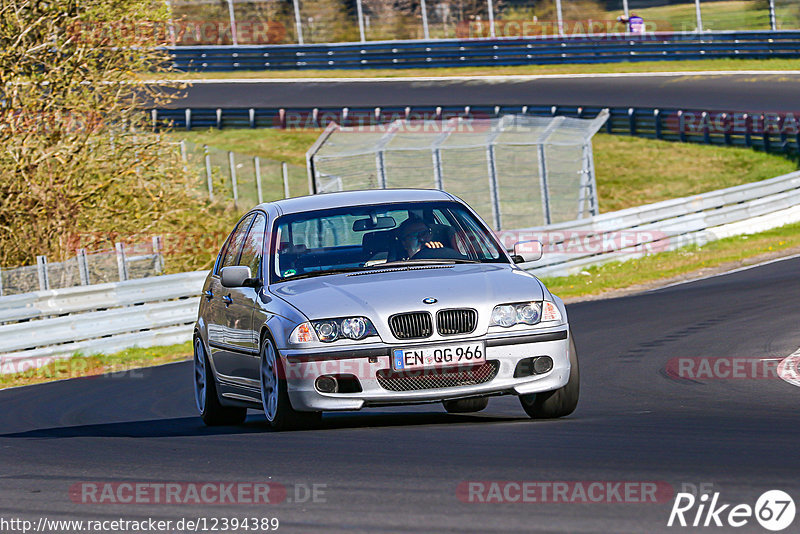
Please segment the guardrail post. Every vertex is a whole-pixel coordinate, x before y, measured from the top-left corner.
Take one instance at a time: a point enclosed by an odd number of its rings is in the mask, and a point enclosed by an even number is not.
[[[679,138],[681,142],[686,142],[685,119],[683,110],[678,110],[677,114],[678,120]]]
[[[290,198],[289,179],[288,170],[288,166],[286,162],[281,163],[282,170],[282,174],[284,189],[284,198]]]
[[[213,201],[214,197],[213,192],[213,181],[212,174],[211,159],[208,146],[203,144],[204,150],[204,154],[205,164],[207,179],[207,185],[209,196],[209,200]]]
[[[152,109],[151,112],[152,125],[153,131],[157,131],[158,115],[158,109]]]
[[[541,194],[544,218],[544,222],[549,225],[551,223],[551,219],[547,173],[547,169],[545,155],[545,148],[543,144],[538,144],[538,166]]]
[[[120,282],[128,280],[127,262],[123,243],[115,243],[115,247],[117,263],[119,279]]]
[[[366,41],[365,36],[364,19],[362,3],[362,0],[356,0],[357,12],[357,16],[359,28],[360,40],[362,43]]]
[[[435,148],[432,152],[432,156],[434,175],[434,186],[436,189],[443,190],[443,181],[441,161],[441,155],[439,149]]]
[[[420,0],[420,6],[422,18],[424,40],[430,40],[429,31],[427,13],[427,9],[425,0]],[[491,8],[490,6],[490,20],[492,20]],[[489,5],[491,6],[491,0],[489,0]],[[360,0],[358,0],[359,4],[360,7]]]
[[[495,39],[496,35],[494,16],[494,9],[493,5],[492,0],[487,0],[488,15],[489,21],[490,37]],[[426,33],[426,39],[428,39],[427,32]],[[555,0],[559,3],[560,3],[560,0]],[[427,20],[425,20],[426,25],[427,27]]]
[[[697,25],[696,29],[698,32],[702,32],[703,30],[702,14],[701,13],[700,0],[695,0],[696,14],[696,25]]]
[[[191,108],[187,108],[184,113],[185,115],[185,130],[190,131],[192,127],[192,112]]]
[[[263,196],[262,183],[260,163],[260,159],[257,155],[253,159],[255,173],[257,192],[258,203],[260,204],[263,203]]]
[[[234,153],[231,151],[228,152],[229,169],[232,187],[234,207],[238,207],[238,187],[236,174]]]
[[[293,4],[295,19],[296,30],[297,34],[298,44],[303,45],[304,43],[302,27],[300,11],[299,4],[299,0],[293,0]]]
[[[744,113],[743,117],[745,129],[745,145],[748,147],[752,147],[752,119],[748,113]]]
[[[386,182],[387,184],[386,175],[384,155],[384,151],[382,150],[376,153],[376,166],[377,174],[378,188],[382,189],[386,189]]]
[[[703,136],[705,145],[711,143],[710,137],[710,133],[709,118],[708,113],[704,111],[701,114],[701,119],[703,127]]]
[[[255,120],[255,109],[251,107],[248,111],[249,115],[249,120],[250,128],[255,128],[256,125]]]
[[[165,264],[162,250],[163,250],[162,240],[161,236],[156,235],[152,237],[152,242],[153,252],[155,256],[154,263],[154,270],[156,274],[163,274]]]
[[[724,140],[725,144],[729,146],[732,145],[731,128],[730,122],[730,118],[727,113],[722,113],[722,121],[724,133]]]
[[[556,0],[557,22],[558,31],[559,37],[563,37],[564,35],[563,13],[562,10],[561,0]]]
[[[769,0],[769,18],[771,31],[777,31],[776,22],[775,9],[774,0]]]
[[[216,112],[216,128],[218,129],[222,129],[222,109],[217,107]]]
[[[653,116],[654,114],[654,119],[655,133],[656,139],[662,139],[662,132],[661,115],[659,109],[654,109]]]
[[[497,173],[495,157],[495,146],[493,143],[487,146],[487,163],[489,179],[489,188],[493,219],[494,229],[499,232],[502,228],[501,216],[497,178]]]
[[[86,250],[83,248],[77,250],[77,261],[80,280],[82,286],[89,285],[90,281],[88,266],[88,259]]]
[[[636,122],[635,109],[631,107],[628,109],[629,127],[629,133],[632,137],[636,135]]]
[[[40,290],[44,291],[49,289],[49,283],[47,269],[47,260],[45,256],[36,256],[37,264],[37,269],[38,279]]]
[[[3,268],[0,268],[0,297],[4,296],[3,289],[2,269]]]
[[[764,151],[768,153],[771,151],[771,141],[770,136],[769,127],[767,123],[767,118],[765,114],[761,114],[762,134],[764,148]]]
[[[228,6],[231,31],[232,45],[237,46],[238,44],[237,27],[235,17],[233,2],[232,0],[227,0]]]

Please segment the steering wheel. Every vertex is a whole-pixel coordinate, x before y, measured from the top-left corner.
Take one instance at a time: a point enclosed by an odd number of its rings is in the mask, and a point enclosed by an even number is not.
[[[449,247],[433,248],[423,247],[413,255],[411,259],[461,259],[466,260],[468,258],[454,249]]]

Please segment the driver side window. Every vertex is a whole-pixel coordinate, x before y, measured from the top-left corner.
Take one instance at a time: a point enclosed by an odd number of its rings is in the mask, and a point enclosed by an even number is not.
[[[224,267],[233,266],[237,265],[237,263],[247,231],[252,223],[255,214],[251,214],[244,218],[239,224],[229,238],[223,250],[220,254],[220,261],[218,262],[217,273]]]

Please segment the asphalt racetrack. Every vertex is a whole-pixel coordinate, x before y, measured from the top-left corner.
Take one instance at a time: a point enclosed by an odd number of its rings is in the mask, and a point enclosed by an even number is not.
[[[800,73],[746,73],[742,74],[630,75],[580,75],[525,77],[448,78],[408,80],[398,79],[343,81],[318,80],[272,81],[259,80],[195,83],[181,93],[182,97],[172,102],[168,108],[249,108],[422,106],[466,105],[479,106],[565,105],[624,107],[656,107],[664,109],[693,109],[738,112],[778,112],[799,114]]]
[[[576,413],[562,420],[536,421],[526,418],[515,397],[493,398],[484,413],[450,416],[439,404],[326,415],[319,430],[279,433],[269,430],[262,415],[253,411],[244,426],[207,429],[195,413],[190,362],[110,376],[72,380],[2,391],[0,421],[0,517],[103,519],[214,517],[278,517],[282,532],[675,532],[691,530],[666,526],[674,493],[657,503],[622,502],[496,503],[465,502],[457,494],[458,485],[472,481],[655,482],[676,492],[690,484],[720,493],[720,502],[753,504],[764,491],[777,488],[799,498],[800,388],[779,379],[678,379],[665,371],[673,358],[783,358],[800,348],[800,259],[790,259],[739,272],[628,297],[572,304],[567,309],[581,359],[582,397]],[[71,486],[85,482],[133,482],[270,481],[287,487],[287,501],[269,505],[217,505],[86,504],[69,493]],[[317,483],[317,502],[305,498],[302,490]],[[766,532],[753,520],[736,532]],[[799,519],[785,532],[796,532]]]

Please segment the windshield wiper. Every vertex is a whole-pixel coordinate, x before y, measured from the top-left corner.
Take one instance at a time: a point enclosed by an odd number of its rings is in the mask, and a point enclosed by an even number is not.
[[[298,275],[294,275],[286,277],[282,277],[281,281],[286,281],[302,279],[333,274],[337,274],[369,270],[369,268],[359,267],[354,268],[341,268],[307,272]]]
[[[476,263],[482,263],[477,260],[463,259],[449,258],[435,259],[427,258],[425,259],[412,259],[389,262],[370,267],[378,267],[382,268],[391,267],[414,266],[425,265],[437,265],[455,263],[467,263],[471,264]]]

